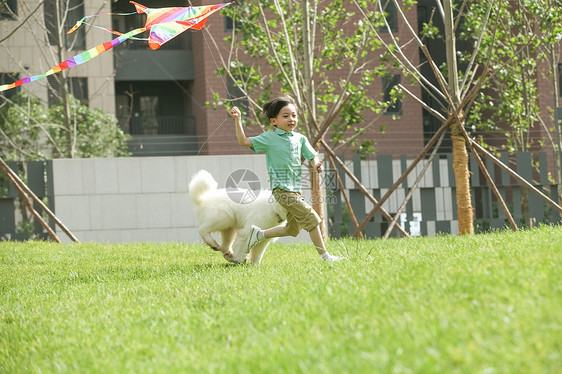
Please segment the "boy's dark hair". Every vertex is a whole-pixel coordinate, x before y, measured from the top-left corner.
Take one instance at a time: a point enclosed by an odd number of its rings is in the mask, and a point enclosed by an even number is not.
[[[283,95],[276,98],[267,103],[263,107],[263,112],[267,117],[269,119],[276,118],[280,110],[288,104],[293,104],[296,108],[296,104],[293,98],[287,95]]]

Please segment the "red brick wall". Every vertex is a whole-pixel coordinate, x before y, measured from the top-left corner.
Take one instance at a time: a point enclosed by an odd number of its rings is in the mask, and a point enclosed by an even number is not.
[[[549,64],[545,62],[539,66],[539,71],[537,75],[537,83],[539,94],[539,105],[543,121],[546,125],[547,129],[537,123],[533,132],[533,136],[537,142],[533,149],[541,150],[547,152],[549,171],[555,177],[554,157],[560,157],[555,154],[551,143],[548,139],[549,134],[556,144],[558,140],[557,133],[554,126],[556,113],[554,94],[558,96],[558,106],[562,104],[559,96],[559,92],[554,93],[550,68]],[[557,65],[562,62],[562,53],[556,64],[554,75],[554,79],[559,79],[557,72]],[[544,138],[544,145],[541,147],[537,141]],[[562,42],[560,46],[562,47]]]

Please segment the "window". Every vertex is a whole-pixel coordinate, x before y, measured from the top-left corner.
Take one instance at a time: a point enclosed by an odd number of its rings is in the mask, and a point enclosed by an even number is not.
[[[12,83],[16,82],[19,78],[19,74],[17,73],[0,73],[0,85],[12,84]],[[6,98],[10,98],[20,91],[21,90],[21,86],[19,86],[0,93],[0,103],[1,105],[4,101],[4,97]]]
[[[384,14],[386,20],[389,25],[392,32],[398,32],[398,22],[397,11],[396,6],[393,0],[382,0],[381,3],[382,8],[381,10]],[[388,32],[386,25],[380,28],[380,31],[384,32]]]
[[[0,20],[15,20],[17,17],[17,0],[0,0]]]
[[[233,31],[235,27],[235,23],[233,19],[233,18],[226,16],[224,18],[225,32],[229,32]]]
[[[246,96],[233,80],[229,77],[227,80],[227,86],[228,96],[231,101],[233,106],[236,106],[240,109],[242,113],[247,114],[249,109],[248,100]]]
[[[117,114],[121,128],[126,132],[135,135],[164,135],[193,134],[195,130],[193,119],[188,115],[191,96],[189,88],[189,82],[173,81],[120,81],[115,83]]]
[[[71,77],[73,78],[68,78],[69,92],[71,94],[80,101],[80,104],[87,105],[88,101],[88,83],[87,78],[79,77]],[[58,104],[62,98],[61,96],[60,81],[61,77],[52,75],[47,77],[49,83],[48,102],[49,107]]]
[[[68,0],[68,13],[65,22],[64,28],[65,32],[71,29],[75,25],[77,21],[81,20],[85,16],[84,7],[84,0]],[[70,50],[85,50],[85,28],[83,27],[68,35],[65,35],[65,41],[66,47]],[[63,1],[60,3],[64,3],[67,1]]]
[[[393,98],[392,89],[401,82],[401,75],[387,75],[382,78],[383,96],[383,101],[386,103],[390,103],[386,110],[385,114],[392,115],[397,115],[401,114],[402,110],[402,100],[399,98]]]
[[[234,21],[234,19],[228,16],[224,16],[224,31],[227,32],[232,32],[235,28],[239,28],[240,26],[239,22],[238,20]],[[230,5],[231,10],[233,6],[236,6],[240,4],[242,0],[239,0],[235,3]]]
[[[233,18],[226,16],[224,16],[224,24],[225,32],[231,32],[236,28],[240,28],[241,26],[240,21],[237,19],[235,22]]]
[[[159,133],[160,98],[159,96],[141,96],[139,99],[139,111],[134,114],[136,118],[142,120],[142,134],[150,134],[154,135]]]
[[[48,35],[50,45],[58,45],[57,24],[57,20],[64,20],[63,30],[65,32],[71,29],[78,21],[84,17],[84,0],[44,0],[44,20]],[[66,48],[70,50],[85,50],[85,28],[83,27],[78,29],[71,34],[64,34],[64,43]],[[57,17],[57,3],[58,1],[59,17]]]
[[[559,92],[559,96],[562,97],[562,63],[560,64],[558,64],[558,77],[559,85],[558,83]]]

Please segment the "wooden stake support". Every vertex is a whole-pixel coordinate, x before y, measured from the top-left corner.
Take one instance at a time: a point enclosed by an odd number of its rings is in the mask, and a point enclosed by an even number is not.
[[[373,208],[365,218],[355,232],[353,236],[357,236],[360,231],[364,230],[367,224],[374,216],[379,209],[381,209],[382,205],[394,192],[407,177],[420,161],[424,158],[426,154],[448,127],[448,124],[446,123],[438,130],[417,157],[397,181],[393,185],[381,199]]]
[[[522,177],[498,159],[489,152],[475,141],[469,138],[469,144],[472,144],[475,148],[493,161],[497,165],[515,179],[528,188],[540,198],[555,209],[562,214],[562,207],[555,202]]]
[[[383,240],[386,240],[389,236],[395,224],[397,223],[398,219],[405,208],[409,200],[410,200],[426,172],[428,168],[431,164],[444,138],[445,134],[443,131],[438,141],[429,158],[425,164],[422,170],[417,177],[415,182],[408,193],[405,198],[386,231],[383,237]]]
[[[348,197],[346,193],[345,192],[345,186],[344,186],[338,171],[335,163],[331,155],[328,155],[328,159],[330,162],[334,171],[338,184],[340,190],[344,199],[352,220],[356,229],[358,228],[359,224],[353,210]],[[362,232],[359,232],[360,238],[362,239],[364,238]]]
[[[33,208],[29,198],[30,197],[41,207],[68,236],[73,242],[79,242],[78,240],[70,231],[55,215],[31,190],[7,164],[0,156],[0,169],[7,175],[8,179],[18,191],[24,200],[24,203],[31,213],[41,224],[47,231],[53,240],[60,243],[60,240],[54,232],[37,211]]]
[[[331,148],[327,145],[322,138],[320,141],[325,149],[336,162],[352,180],[357,187],[373,204],[377,205],[378,201],[374,198],[355,176],[335,154]],[[392,220],[392,216],[383,208],[380,208],[382,216],[390,222]],[[396,230],[404,237],[409,237],[409,235],[400,225],[396,225]]]

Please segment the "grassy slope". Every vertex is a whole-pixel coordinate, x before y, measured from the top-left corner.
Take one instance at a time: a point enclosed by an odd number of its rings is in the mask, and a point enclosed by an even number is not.
[[[48,243],[0,243],[0,372],[309,372],[473,372],[524,373],[555,372],[561,367],[562,337],[561,229],[544,227],[533,231],[496,233],[469,237],[416,238],[407,240],[330,242],[331,252],[349,255],[350,261],[334,264],[321,263],[311,245],[276,244],[267,251],[262,265],[256,267],[227,265],[219,254],[199,245],[187,246],[181,244],[63,245]]]

